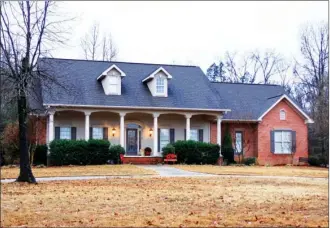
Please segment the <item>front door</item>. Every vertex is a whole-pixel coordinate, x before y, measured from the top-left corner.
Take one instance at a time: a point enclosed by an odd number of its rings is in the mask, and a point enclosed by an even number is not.
[[[134,129],[128,128],[126,132],[126,155],[137,155],[138,150],[137,141],[137,129]]]

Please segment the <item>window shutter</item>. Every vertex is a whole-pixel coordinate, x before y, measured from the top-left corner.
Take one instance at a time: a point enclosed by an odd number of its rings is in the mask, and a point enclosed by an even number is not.
[[[59,140],[60,138],[60,127],[55,127],[55,140]]]
[[[275,146],[274,135],[275,131],[270,131],[270,147],[271,153],[274,153],[275,151]]]
[[[199,129],[198,132],[198,140],[201,142],[203,142],[203,129]]]
[[[105,127],[103,129],[103,138],[104,140],[108,140],[108,129],[109,128]]]
[[[175,141],[175,129],[171,128],[173,129],[170,129],[170,142],[172,145]]]
[[[77,131],[76,127],[71,127],[71,140],[76,140],[76,129]]]
[[[90,127],[90,139],[93,139],[93,129],[94,128]]]
[[[291,131],[292,143],[292,151],[293,153],[296,152],[296,131]]]
[[[155,151],[154,152],[155,155],[155,152],[157,152],[161,150],[160,145],[160,128],[158,128],[158,148],[157,146],[158,151]]]
[[[186,142],[186,129],[184,129],[184,139]]]

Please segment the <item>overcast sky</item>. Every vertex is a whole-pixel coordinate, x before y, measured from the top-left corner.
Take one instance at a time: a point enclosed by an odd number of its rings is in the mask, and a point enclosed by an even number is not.
[[[117,61],[178,64],[189,64],[198,65],[205,71],[207,67],[224,56],[225,51],[234,51],[243,52],[255,50],[275,49],[289,59],[295,55],[299,55],[299,31],[302,25],[307,22],[316,23],[320,21],[328,21],[328,2],[305,1],[297,2],[265,2],[240,2],[236,1],[228,2],[217,1],[207,2],[86,2],[72,2],[64,2],[59,6],[71,16],[78,17],[72,27],[69,45],[68,47],[58,49],[53,53],[53,57],[68,58],[77,58],[81,59],[84,57],[80,47],[80,39],[94,22],[99,22],[101,32],[111,32],[114,41],[119,51]]]

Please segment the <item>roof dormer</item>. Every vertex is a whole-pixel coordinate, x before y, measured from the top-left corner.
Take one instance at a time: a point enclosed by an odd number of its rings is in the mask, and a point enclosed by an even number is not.
[[[159,68],[144,79],[142,81],[143,83],[147,83],[149,89],[153,97],[154,96],[163,97],[167,97],[168,95],[168,80],[172,79],[172,76],[162,67]]]
[[[111,66],[102,73],[97,79],[99,81],[101,81],[104,91],[106,95],[121,95],[121,81],[122,77],[126,76],[126,75],[120,68],[113,64],[112,66]]]

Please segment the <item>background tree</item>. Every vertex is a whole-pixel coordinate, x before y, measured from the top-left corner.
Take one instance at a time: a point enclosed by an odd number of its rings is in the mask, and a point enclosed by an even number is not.
[[[229,81],[227,77],[226,76],[225,66],[223,62],[221,61],[220,60],[219,65],[216,65],[216,63],[213,63],[207,70],[206,76],[207,76],[210,81],[217,82],[227,82]]]
[[[63,22],[71,20],[55,20],[57,19],[55,2],[49,1],[38,2],[34,1],[8,2],[0,2],[1,12],[0,25],[0,49],[2,54],[1,63],[1,78],[7,78],[13,95],[10,99],[14,100],[17,104],[19,136],[20,166],[20,172],[16,181],[34,183],[36,182],[31,169],[29,156],[27,134],[27,116],[30,111],[37,111],[29,109],[28,103],[28,99],[38,99],[35,92],[40,83],[46,88],[51,88],[55,85],[65,88],[67,87],[59,83],[59,78],[40,70],[37,64],[39,58],[49,54],[49,49],[56,43],[64,43]]]
[[[237,55],[236,53],[232,53],[226,52],[225,57],[225,68],[227,73],[228,81],[232,82],[249,83],[255,83],[257,78],[256,78],[260,67],[259,67],[255,58],[252,58],[250,54],[243,55],[240,60],[235,59]]]
[[[100,37],[99,25],[98,23],[94,23],[89,30],[81,40],[81,47],[84,54],[85,59],[88,60],[98,60],[109,61],[113,60],[117,57],[118,53],[118,51],[113,41],[111,33],[105,34],[104,33],[102,37]]]
[[[310,114],[314,120],[316,122],[310,126],[310,135],[311,140],[318,141],[321,146],[321,153],[323,158],[327,160],[329,152],[329,146],[328,148],[329,138],[329,70],[328,66],[329,56],[329,44],[328,23],[323,23],[323,22],[317,25],[306,24],[301,32],[301,58],[295,62],[294,73],[298,80],[299,80],[298,85],[299,90],[296,90],[295,98],[304,103],[304,107]]]

